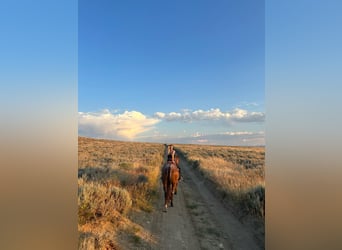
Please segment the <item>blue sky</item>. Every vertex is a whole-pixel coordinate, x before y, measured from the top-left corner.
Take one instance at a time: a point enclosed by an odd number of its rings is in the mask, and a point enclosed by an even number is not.
[[[264,1],[247,0],[243,1],[87,1],[79,1],[78,40],[78,90],[79,134],[84,136],[122,140],[182,143],[193,143],[235,145],[264,145],[265,96],[264,75],[265,44]]]

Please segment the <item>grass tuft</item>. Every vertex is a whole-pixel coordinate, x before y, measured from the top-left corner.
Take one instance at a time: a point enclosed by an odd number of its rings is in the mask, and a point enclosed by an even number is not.
[[[131,247],[117,237],[125,237],[121,232],[127,232],[127,238],[130,234],[125,228],[131,228],[134,222],[129,219],[131,213],[140,211],[147,212],[153,211],[153,203],[157,196],[160,178],[160,169],[164,159],[165,146],[163,144],[147,143],[136,143],[107,140],[94,139],[79,137],[78,196],[78,225],[80,236],[79,241],[80,249],[126,249]],[[147,240],[146,237],[142,240],[137,236],[140,240],[134,239],[133,241],[140,245]],[[144,234],[143,231],[138,234]]]
[[[221,193],[223,198],[232,200],[243,214],[250,215],[260,218],[264,218],[265,214],[265,149],[262,147],[238,147],[220,146],[198,145],[180,145],[177,149],[180,154],[190,163],[188,164],[201,173],[203,177],[211,181],[215,185],[217,190]]]

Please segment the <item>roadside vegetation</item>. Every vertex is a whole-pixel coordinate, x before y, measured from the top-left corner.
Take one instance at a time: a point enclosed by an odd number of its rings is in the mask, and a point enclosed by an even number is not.
[[[220,146],[198,145],[179,145],[176,149],[189,163],[195,169],[201,173],[203,177],[213,185],[222,199],[233,203],[241,216],[251,215],[256,218],[260,218],[264,221],[265,213],[265,151],[264,147],[242,147]]]
[[[78,137],[78,217],[79,249],[145,249],[157,244],[156,240],[152,234],[142,226],[141,219],[147,217],[154,209],[155,202],[163,198],[158,196],[160,187],[160,171],[165,159],[165,144],[149,143],[126,142]],[[223,200],[233,201],[241,214],[254,216],[264,221],[265,209],[265,151],[263,147],[238,147],[194,145],[177,145],[176,149],[179,154],[214,187]]]
[[[140,213],[150,213],[153,209],[153,202],[157,198],[158,192],[160,173],[160,169],[164,159],[165,145],[161,144],[129,142],[122,142],[118,141],[94,139],[79,137],[78,142],[78,215],[79,249],[128,249],[132,247],[142,246],[145,244],[150,245],[155,243],[153,237],[131,218]]]

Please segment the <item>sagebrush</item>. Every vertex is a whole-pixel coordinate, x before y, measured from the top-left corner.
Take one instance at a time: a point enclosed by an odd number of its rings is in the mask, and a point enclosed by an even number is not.
[[[222,194],[222,197],[232,201],[239,207],[240,212],[254,216],[264,218],[265,214],[265,151],[264,147],[240,147],[220,146],[198,145],[178,145],[177,150],[190,164],[194,168],[198,170],[205,178],[211,181]]]
[[[129,214],[134,211],[152,212],[153,208],[152,202],[157,196],[157,191],[161,165],[163,164],[165,149],[165,145],[153,143],[135,143],[79,137],[78,188],[78,216],[79,240],[79,249],[125,249],[128,247],[118,239],[118,234],[128,234],[130,238],[140,238],[134,244],[142,244],[147,240],[143,233],[143,229],[137,232],[138,225],[129,219]]]

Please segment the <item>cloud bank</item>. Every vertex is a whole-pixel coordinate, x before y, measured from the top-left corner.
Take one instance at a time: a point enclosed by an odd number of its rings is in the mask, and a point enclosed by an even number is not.
[[[78,117],[78,122],[79,134],[83,136],[96,137],[106,138],[111,139],[134,139],[138,135],[149,130],[153,129],[154,125],[161,121],[154,118],[149,118],[137,111],[126,111],[122,114],[112,113],[107,109],[100,112],[95,113],[87,112],[79,112]]]
[[[177,144],[195,144],[216,145],[220,145],[243,146],[265,146],[265,135],[263,131],[255,132],[242,131],[240,132],[228,132],[212,134],[202,134],[198,132],[190,136],[178,137],[167,136],[151,137],[147,137],[142,140],[152,142],[159,142]]]
[[[265,114],[262,112],[250,112],[243,109],[237,108],[231,111],[223,112],[217,108],[218,109],[202,110],[198,110],[194,111],[184,110],[181,112],[172,112],[168,113],[156,112],[154,115],[155,118],[160,119],[167,121],[176,121],[187,122],[212,120],[217,121],[223,121],[228,123],[237,122],[263,122],[265,119]]]
[[[81,136],[119,140],[129,140],[167,143],[165,142],[178,143],[226,145],[264,145],[265,141],[263,132],[251,132],[247,131],[233,132],[214,132],[217,125],[218,131],[222,131],[222,125],[235,126],[235,131],[239,129],[239,123],[259,122],[263,122],[265,118],[265,114],[261,112],[252,112],[238,108],[231,111],[224,112],[218,109],[200,110],[184,110],[180,112],[169,112],[171,113],[156,112],[151,118],[138,111],[124,111],[122,114],[117,111],[109,111],[108,109],[98,112],[79,112],[78,117],[79,127],[78,125],[79,135]],[[188,123],[193,134],[188,134],[172,129],[173,132],[167,133],[164,126],[170,126],[169,122],[174,122],[178,123],[174,128],[178,128],[185,131],[183,126],[179,123]],[[203,130],[203,121],[205,126],[210,126],[211,134],[194,133],[198,128],[198,131]],[[183,135],[177,137],[175,133]],[[163,131],[163,135],[158,131]]]

